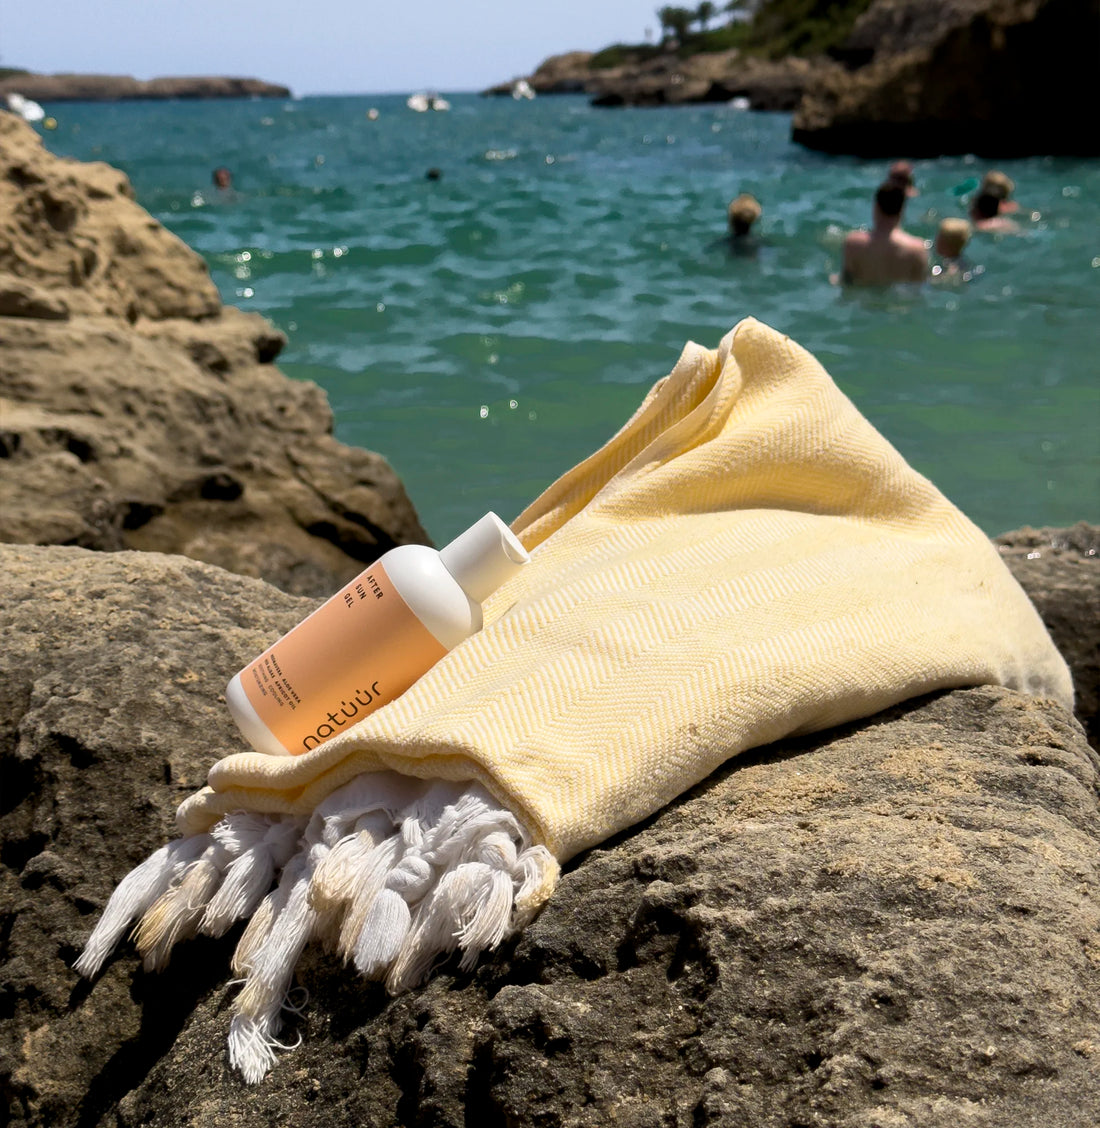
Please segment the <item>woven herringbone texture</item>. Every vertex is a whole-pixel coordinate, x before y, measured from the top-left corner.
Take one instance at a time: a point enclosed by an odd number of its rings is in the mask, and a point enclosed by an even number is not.
[[[868,715],[907,698],[943,687],[995,683],[1072,702],[1069,673],[1034,610],[986,538],[870,426],[809,353],[756,321],[745,320],[713,352],[692,344],[615,438],[552,486],[513,524],[533,559],[486,607],[486,629],[453,651],[399,699],[308,755],[283,760],[252,753],[228,757],[214,767],[207,787],[180,807],[181,828],[200,831],[232,809],[307,814],[327,794],[362,771],[389,768],[423,778],[479,779],[562,860],[653,813],[740,750]]]

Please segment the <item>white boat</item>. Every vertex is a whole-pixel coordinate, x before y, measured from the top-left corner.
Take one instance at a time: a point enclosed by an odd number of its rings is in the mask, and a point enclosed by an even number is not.
[[[18,93],[12,92],[6,95],[6,101],[8,109],[20,116],[27,122],[37,122],[42,121],[46,114],[40,104]]]
[[[418,93],[409,97],[406,103],[408,107],[416,112],[439,111],[447,111],[452,107],[448,101],[432,93]]]
[[[526,79],[519,79],[513,85],[511,93],[514,100],[531,100],[535,98],[536,94],[534,90]]]

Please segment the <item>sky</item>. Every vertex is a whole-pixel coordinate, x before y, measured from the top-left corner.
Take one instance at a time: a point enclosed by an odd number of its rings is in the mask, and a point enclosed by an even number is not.
[[[259,78],[289,86],[296,96],[323,93],[401,93],[427,89],[446,92],[474,91],[532,72],[546,56],[576,49],[596,50],[616,42],[641,42],[658,31],[657,0],[421,0],[416,4],[367,0],[50,0],[48,4],[4,0],[0,23],[0,64],[45,73],[66,72],[120,74],[142,79],[172,75],[223,75]]]

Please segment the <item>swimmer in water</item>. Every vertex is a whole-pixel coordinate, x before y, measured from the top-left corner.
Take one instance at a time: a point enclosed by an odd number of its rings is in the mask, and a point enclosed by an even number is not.
[[[975,272],[961,255],[971,236],[970,224],[964,218],[950,217],[942,220],[937,231],[934,243],[934,251],[942,261],[932,266],[932,281],[939,283],[956,283],[970,280]]]
[[[1001,212],[1002,197],[997,192],[979,190],[970,203],[969,216],[975,231],[1004,234],[1019,234],[1021,230],[1019,224]]]
[[[906,282],[923,282],[929,274],[928,254],[923,240],[904,231],[900,225],[906,197],[906,189],[896,182],[887,180],[875,192],[871,231],[859,230],[849,232],[844,241],[842,270],[839,276],[834,275],[832,281],[845,285],[880,286]]]
[[[763,212],[758,200],[750,194],[742,193],[729,203],[727,210],[730,249],[737,254],[754,254],[757,248],[752,236],[752,228]]]
[[[998,170],[989,170],[983,177],[978,190],[979,194],[986,193],[996,196],[999,200],[998,214],[1003,215],[1010,214],[1019,210],[1020,205],[1010,198],[1015,188],[1015,182],[1004,173]]]
[[[911,162],[904,160],[896,160],[890,166],[886,178],[887,182],[896,183],[904,189],[906,196],[910,198],[918,195],[919,191],[915,183],[914,172]]]

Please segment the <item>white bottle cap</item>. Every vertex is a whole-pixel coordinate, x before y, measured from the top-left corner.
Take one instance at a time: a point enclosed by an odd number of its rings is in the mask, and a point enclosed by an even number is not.
[[[472,601],[480,604],[529,560],[529,555],[519,540],[495,513],[490,512],[439,551],[440,559]]]

